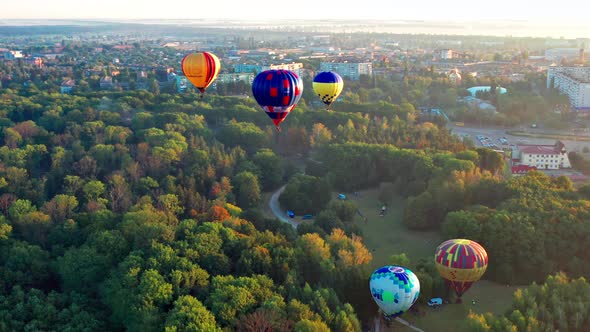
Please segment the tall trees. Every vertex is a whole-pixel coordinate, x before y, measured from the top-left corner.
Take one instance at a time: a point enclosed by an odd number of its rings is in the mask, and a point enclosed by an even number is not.
[[[0,298],[0,330],[11,331],[40,330],[83,331],[96,331],[105,329],[103,313],[99,309],[91,307],[85,300],[78,297],[74,294],[69,295],[53,292],[47,294],[36,288],[24,289],[20,286],[16,286]]]
[[[419,119],[413,104],[402,102],[401,87],[408,102],[431,100],[450,104],[454,93],[435,78],[414,79],[409,74],[405,83],[385,82],[377,89],[369,79],[357,84],[361,95],[350,93],[337,112],[310,112],[305,107],[291,113],[289,130],[280,135],[268,130],[268,120],[252,100],[216,96],[197,100],[194,93],[172,94],[143,91],[89,91],[76,95],[58,95],[34,87],[0,91],[0,129],[6,145],[0,149],[0,264],[0,320],[0,330],[160,330],[171,331],[228,330],[249,331],[260,329],[360,331],[357,313],[366,321],[375,309],[366,293],[367,267],[372,258],[351,222],[357,211],[351,201],[332,201],[332,188],[346,192],[389,182],[381,197],[386,202],[396,193],[409,197],[405,212],[408,225],[425,228],[441,226],[446,236],[467,236],[481,242],[490,253],[490,277],[501,280],[510,275],[528,281],[540,274],[562,269],[574,275],[588,275],[589,256],[588,203],[576,198],[587,194],[584,188],[577,192],[565,178],[552,180],[537,174],[504,182],[493,175],[503,168],[501,157],[487,150],[469,151],[442,126]],[[274,190],[297,169],[292,165],[288,173],[283,154],[307,153],[311,147],[312,159],[304,175],[293,176],[280,199],[284,208],[317,215],[313,227],[300,226],[300,237],[290,226],[265,217],[259,210],[262,190]],[[439,284],[427,262],[415,264],[426,294],[435,293]],[[363,97],[372,102],[358,105],[349,101]],[[378,100],[389,97],[399,104]]]
[[[168,315],[165,324],[165,332],[176,332],[185,331],[190,332],[207,331],[216,332],[221,330],[216,325],[215,316],[197,299],[189,295],[185,295],[178,298],[173,304],[173,308]]]
[[[172,285],[166,282],[162,276],[156,271],[152,269],[142,270],[137,271],[137,266],[128,260],[127,264],[132,263],[132,265],[121,266],[117,274],[114,275],[105,282],[104,295],[104,300],[114,313],[113,320],[129,329],[134,330],[154,331],[161,330],[163,323],[163,307],[170,305],[172,298]]]
[[[492,195],[492,203],[490,208],[480,206],[449,213],[443,225],[443,231],[447,237],[468,237],[477,241],[485,247],[490,256],[490,263],[487,275],[494,279],[511,282],[524,282],[537,281],[545,275],[561,270],[569,272],[573,276],[587,275],[588,271],[582,267],[581,261],[589,261],[590,257],[586,253],[585,239],[590,238],[590,226],[585,222],[590,214],[590,206],[587,201],[577,199],[569,183],[551,179],[541,172],[531,172],[525,176],[511,179],[499,188],[503,188],[500,195]],[[479,203],[481,198],[474,202]]]
[[[467,321],[470,331],[581,331],[586,331],[590,326],[590,310],[587,299],[590,295],[590,286],[584,278],[570,280],[563,272],[549,276],[544,284],[540,285],[534,284],[524,290],[517,290],[514,295],[512,307],[506,314],[496,317],[490,314],[482,315],[471,313]]]
[[[268,146],[268,138],[266,133],[252,123],[231,121],[221,129],[219,137],[220,141],[229,146],[240,146],[249,152],[253,152],[265,147]]]
[[[299,174],[291,178],[284,191],[279,198],[279,201],[284,208],[291,210],[298,214],[316,213],[324,209],[331,199],[331,187],[326,179],[316,177],[312,176]]]
[[[233,180],[234,186],[234,190],[236,197],[237,202],[240,207],[246,208],[250,208],[256,206],[259,202],[261,198],[261,192],[257,176],[250,172],[245,171],[236,175]]]
[[[276,188],[282,184],[284,172],[283,162],[282,159],[269,149],[263,149],[258,151],[253,155],[252,160],[259,170],[259,177],[261,186],[264,191],[270,191]]]
[[[219,320],[221,324],[230,325],[236,318],[243,314],[247,314],[264,302],[270,300],[273,294],[273,281],[264,276],[259,275],[251,277],[243,277],[235,278],[231,276],[217,276],[212,279],[211,288],[211,292],[207,300],[212,311]]]

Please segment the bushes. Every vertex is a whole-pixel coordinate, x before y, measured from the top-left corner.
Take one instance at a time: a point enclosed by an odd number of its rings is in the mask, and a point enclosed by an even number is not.
[[[568,155],[570,161],[572,165],[572,167],[586,175],[590,175],[590,161],[586,160],[582,156],[575,152],[569,152]]]
[[[306,214],[316,214],[320,211],[325,208],[328,203],[331,199],[331,187],[327,181],[327,180],[311,176],[299,174],[293,177],[287,185],[284,191],[279,198],[282,207],[291,210],[299,215]]]

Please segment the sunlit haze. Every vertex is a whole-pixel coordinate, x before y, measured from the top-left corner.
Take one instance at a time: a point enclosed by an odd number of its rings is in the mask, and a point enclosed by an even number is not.
[[[25,2],[11,1],[3,4],[0,14],[0,25],[12,25],[17,24],[14,20],[74,19],[151,21],[148,23],[171,23],[153,20],[184,20],[175,23],[186,24],[195,23],[202,24],[204,20],[216,20],[213,24],[226,25],[228,20],[261,24],[285,19],[298,20],[355,20],[365,25],[362,29],[357,25],[355,29],[370,32],[482,35],[581,38],[590,38],[590,23],[585,19],[586,12],[578,0],[561,0],[558,5],[547,6],[542,3],[535,3],[506,0],[499,0],[478,3],[470,0],[440,1],[436,0],[412,1],[368,0],[355,3],[303,0],[287,4],[268,0],[253,0],[249,1],[235,0],[203,1],[185,0],[163,1],[159,0],[129,1],[107,0],[99,2],[88,2],[73,0],[31,0]],[[388,20],[388,24],[395,20],[395,26],[381,27],[367,20]],[[280,27],[290,27],[311,22],[282,21]],[[27,22],[19,21],[18,24],[47,24],[47,21]],[[323,26],[329,28],[332,22],[323,22]],[[331,30],[339,28],[334,25]]]
[[[30,0],[28,1],[8,1],[3,4],[0,19],[59,18],[75,19],[80,18],[143,19],[187,19],[210,18],[247,19],[273,19],[286,18],[309,19],[421,19],[450,21],[472,19],[529,20],[539,21],[548,20],[552,22],[570,22],[579,21],[586,17],[586,11],[573,9],[581,6],[579,0],[565,0],[551,6],[547,6],[538,2],[533,4],[529,1],[502,0],[479,2],[468,0],[442,1],[435,0],[413,1],[370,0],[359,2],[343,2],[302,0],[287,3],[265,0],[231,0],[203,1],[185,0],[167,1],[157,0],[131,1],[109,0],[91,2],[75,0]],[[556,5],[569,10],[556,9]]]

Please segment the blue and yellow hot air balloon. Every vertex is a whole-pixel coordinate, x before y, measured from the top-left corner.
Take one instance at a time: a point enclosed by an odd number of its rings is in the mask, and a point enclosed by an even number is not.
[[[203,94],[208,86],[216,79],[221,67],[220,62],[217,56],[208,52],[199,52],[186,55],[181,62],[181,68],[183,73],[190,82]]]
[[[343,89],[343,81],[339,74],[329,71],[327,72],[321,72],[316,75],[313,80],[312,86],[314,91],[322,101],[323,103],[327,105],[327,109],[329,109],[331,105],[337,98],[341,93]]]
[[[294,108],[301,98],[303,90],[303,85],[301,79],[294,72],[287,70],[267,70],[258,74],[255,78],[252,84],[252,89],[254,97],[257,102],[272,120],[278,130],[280,131],[280,123],[285,120],[290,111]]]
[[[388,320],[402,314],[410,308],[418,300],[420,289],[420,284],[416,275],[410,270],[404,267],[395,265],[387,265],[379,268],[373,272],[370,278],[370,288],[373,299],[382,311]]]
[[[446,279],[449,284],[457,294],[459,303],[462,295],[477,281],[478,281],[485,272],[488,264],[488,256],[486,250],[478,243],[474,241],[466,239],[451,239],[444,242],[438,246],[435,252],[435,264],[442,278]]]

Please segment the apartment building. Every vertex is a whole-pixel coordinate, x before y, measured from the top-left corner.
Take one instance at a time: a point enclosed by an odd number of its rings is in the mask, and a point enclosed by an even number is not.
[[[547,88],[555,88],[565,94],[569,97],[571,106],[575,111],[590,110],[590,67],[580,66],[549,66],[547,73]]]
[[[361,75],[365,75],[372,76],[373,69],[372,67],[372,63],[368,62],[359,63],[349,62],[320,62],[320,71],[332,71],[337,73],[344,78],[352,80],[358,80]]]
[[[299,76],[301,76],[303,69],[303,63],[283,63],[281,64],[260,65],[256,64],[235,64],[234,69],[235,73],[259,73],[266,70],[288,70],[292,71]]]

